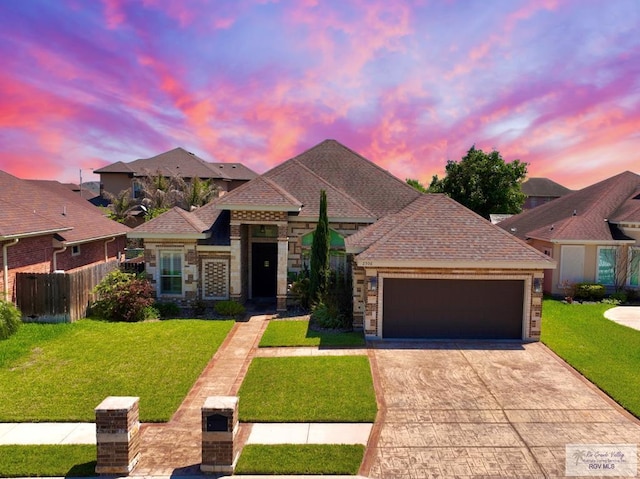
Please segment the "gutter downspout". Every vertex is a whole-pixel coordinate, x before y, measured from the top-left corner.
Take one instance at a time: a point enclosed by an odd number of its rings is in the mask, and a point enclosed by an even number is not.
[[[9,301],[9,297],[8,284],[9,279],[8,266],[8,251],[7,253],[8,248],[15,245],[19,242],[19,238],[15,238],[9,243],[3,244],[3,267],[4,295],[4,299],[7,303]]]
[[[53,253],[53,270],[54,272],[58,270],[57,265],[57,255],[66,251],[67,250],[67,246],[63,246],[62,249],[56,250]]]
[[[104,244],[104,257],[105,263],[108,262],[108,244],[115,241],[117,237],[113,237],[113,238],[106,240]]]

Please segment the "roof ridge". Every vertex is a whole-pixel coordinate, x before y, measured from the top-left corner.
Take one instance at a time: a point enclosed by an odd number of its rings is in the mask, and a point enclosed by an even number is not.
[[[394,225],[378,238],[374,243],[369,245],[361,254],[365,255],[373,252],[386,242],[389,236],[396,235],[398,231],[402,231],[402,227],[411,221],[417,213],[421,211],[422,208],[417,208],[415,212],[413,212],[398,223]],[[398,212],[392,214],[387,216],[388,218],[406,216],[399,214],[412,206],[418,201],[422,200],[426,195],[421,195]],[[379,223],[375,223],[371,226],[374,226]],[[433,194],[434,196],[439,194]]]
[[[375,219],[376,215],[354,198],[342,189],[337,186],[332,184],[309,168],[301,162],[296,157],[290,160],[288,167],[294,163],[301,167],[323,183],[339,193],[365,212],[369,214]]]
[[[364,160],[383,173],[387,176],[391,178],[404,187],[413,188],[404,181],[392,174],[387,170],[383,168],[373,161],[367,158],[338,141],[334,139],[327,139],[320,144],[327,142],[334,142],[341,147],[346,150],[352,153],[360,158]]]
[[[300,200],[291,194],[279,185],[274,181],[262,175],[255,179],[262,178],[268,184],[275,189],[286,198],[294,203],[301,205],[304,205]]]
[[[185,210],[175,205],[173,209],[177,209],[177,213],[181,216],[192,226],[196,229],[198,229],[202,232],[206,231],[208,228],[203,221],[191,212]]]

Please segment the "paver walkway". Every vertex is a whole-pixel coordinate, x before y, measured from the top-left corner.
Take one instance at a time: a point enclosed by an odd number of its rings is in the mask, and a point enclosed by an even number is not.
[[[143,424],[141,430],[141,454],[140,461],[131,475],[136,476],[165,476],[191,474],[198,474],[201,461],[201,409],[207,396],[236,395],[255,351],[260,338],[270,319],[270,315],[251,316],[249,321],[236,323],[228,336],[196,382],[180,407],[168,423],[162,424]],[[241,425],[239,441],[246,440],[247,428]]]

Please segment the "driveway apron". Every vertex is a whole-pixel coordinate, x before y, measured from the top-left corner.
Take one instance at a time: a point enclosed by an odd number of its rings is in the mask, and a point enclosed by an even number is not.
[[[371,345],[370,356],[380,407],[361,473],[376,478],[404,478],[457,477],[552,478],[565,476],[565,445],[570,444],[640,444],[640,423],[562,361],[541,343],[382,342]]]

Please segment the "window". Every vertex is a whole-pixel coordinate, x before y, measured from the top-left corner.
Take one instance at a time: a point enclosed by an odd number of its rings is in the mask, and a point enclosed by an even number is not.
[[[81,251],[80,250],[80,246],[78,245],[74,245],[71,250],[72,256],[79,256]]]
[[[143,187],[142,185],[139,181],[135,180],[132,183],[132,197],[135,199],[140,198],[142,194]]]
[[[613,247],[598,247],[598,265],[596,281],[597,282],[604,285],[615,285],[617,248]]]
[[[640,248],[632,247],[629,253],[629,286],[637,288],[640,284]]]
[[[178,251],[160,251],[160,294],[167,295],[182,295],[182,253]]]

